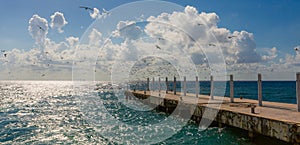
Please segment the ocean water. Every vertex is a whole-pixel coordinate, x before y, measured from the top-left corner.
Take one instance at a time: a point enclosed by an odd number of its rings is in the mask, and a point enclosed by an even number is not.
[[[135,110],[127,107],[111,92],[92,92],[103,103],[101,107],[91,103],[94,100],[89,100],[86,93],[78,94],[74,92],[74,87],[72,82],[58,81],[1,81],[0,86],[0,144],[134,144],[135,129],[139,130],[140,127],[147,126],[155,133],[166,131],[173,128],[172,124],[165,126],[166,129],[156,128],[151,129],[151,125],[156,124],[165,119],[171,117],[166,114],[152,110],[144,111]],[[155,144],[214,144],[218,145],[222,144],[226,145],[237,144],[245,145],[250,144],[284,144],[281,142],[264,137],[257,137],[253,142],[248,138],[247,132],[239,129],[227,127],[224,128],[210,127],[202,132],[196,124],[189,122],[173,135]],[[272,101],[295,103],[295,99],[292,97],[295,93],[295,82],[263,82],[264,95]],[[256,82],[236,82],[236,97],[242,95],[246,98],[254,98],[257,92],[253,91],[257,86]],[[205,94],[209,93],[209,83],[202,82],[201,85],[201,93]],[[102,121],[94,123],[89,120],[91,116],[91,111],[82,110],[90,108],[98,114],[93,114],[96,121],[98,119]],[[114,124],[106,116],[112,116],[118,121],[129,126],[124,129],[124,125]],[[175,118],[174,118],[173,122],[181,122]],[[189,90],[192,92],[192,85]],[[127,139],[125,141],[119,138]]]
[[[294,81],[263,81],[262,84],[262,91],[263,101],[279,102],[296,104],[296,82]],[[258,86],[257,81],[235,81],[234,84],[234,97],[237,98],[244,97],[242,98],[254,99],[254,100],[258,98]],[[216,82],[218,81],[214,82],[214,95],[217,96],[230,96],[229,83],[230,82]],[[202,81],[198,83],[200,87],[199,94],[209,95],[210,93],[210,85],[211,85],[210,81]],[[190,93],[195,93],[195,82],[191,81],[187,81],[187,91]],[[182,91],[183,86],[183,82],[177,81],[176,86],[176,91],[178,92]],[[133,86],[131,87],[132,91],[135,87],[138,89],[143,90],[145,87],[145,85],[139,85],[141,86]],[[169,82],[168,86],[171,91],[173,88],[173,82]],[[157,84],[156,86],[152,88],[158,90]],[[166,88],[164,84],[162,83],[164,85],[164,89]]]

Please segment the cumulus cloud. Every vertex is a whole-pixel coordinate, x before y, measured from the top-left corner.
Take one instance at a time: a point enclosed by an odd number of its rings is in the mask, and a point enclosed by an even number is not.
[[[90,12],[90,14],[91,18],[95,19],[99,17],[101,15],[99,9],[95,8],[93,8],[93,12]]]
[[[6,61],[7,66],[33,65],[36,70],[49,69],[49,64],[57,69],[63,69],[64,72],[71,71],[71,61],[75,60],[77,65],[86,61],[93,62],[97,60],[88,60],[98,56],[98,69],[108,72],[112,69],[113,61],[122,61],[127,62],[131,65],[123,65],[124,69],[128,69],[128,66],[134,65],[134,61],[141,59],[145,54],[154,55],[158,54],[171,56],[177,59],[184,55],[189,56],[197,66],[200,72],[209,71],[209,61],[206,55],[212,55],[216,57],[220,57],[215,54],[216,48],[221,48],[228,70],[233,72],[241,70],[246,70],[250,72],[267,71],[271,71],[281,67],[273,63],[263,64],[266,62],[275,60],[278,56],[277,48],[273,47],[265,50],[263,54],[257,53],[254,34],[246,31],[231,31],[225,28],[221,28],[217,25],[220,20],[219,16],[215,13],[198,12],[196,8],[188,6],[181,12],[165,13],[155,16],[151,16],[147,18],[148,24],[139,25],[132,21],[121,21],[115,24],[116,29],[113,33],[113,37],[105,40],[103,34],[94,28],[89,31],[86,39],[86,43],[76,44],[80,40],[76,37],[69,37],[62,41],[57,43],[46,37],[48,32],[48,24],[47,20],[36,15],[31,18],[29,22],[29,29],[30,34],[36,41],[36,43],[44,45],[43,49],[38,48],[34,48],[29,51],[15,49],[11,51],[7,52],[7,57],[2,59]],[[51,17],[51,28],[57,28],[60,33],[62,29],[67,23],[62,13],[56,12]],[[300,55],[297,51],[295,55],[287,55],[279,61],[286,68],[300,64]],[[101,17],[100,11],[94,7],[94,11],[89,14],[94,19]],[[181,59],[178,63],[183,64],[188,64]],[[151,64],[150,60],[147,60],[146,64]],[[81,53],[74,54],[76,45],[76,51]],[[157,66],[156,70],[161,70]]]
[[[54,14],[50,16],[51,20],[51,21],[50,25],[52,29],[58,28],[57,29],[59,33],[63,33],[64,31],[61,29],[67,24],[69,23],[66,21],[64,16],[63,13],[57,12],[54,13]]]
[[[288,65],[296,66],[300,66],[300,52],[298,51],[296,51],[295,55],[287,54],[286,53],[285,60],[283,60],[284,63]]]
[[[43,44],[46,38],[46,36],[48,32],[48,21],[44,18],[43,18],[38,15],[33,15],[31,19],[30,17],[29,23],[28,30],[33,39],[35,39],[36,44]]]
[[[66,40],[68,43],[70,47],[72,47],[76,45],[79,40],[79,39],[80,38],[71,36],[67,38],[66,39]]]
[[[263,55],[262,58],[262,60],[267,61],[275,59],[277,56],[277,49],[278,48],[274,47],[270,49],[266,49],[267,53],[267,55]]]
[[[227,28],[218,28],[219,16],[215,13],[207,13],[203,12],[199,13],[194,7],[187,6],[183,12],[175,12],[171,14],[163,13],[156,17],[153,16],[148,18],[148,21],[153,22],[159,22],[169,24],[164,26],[162,24],[152,23],[146,26],[145,32],[154,37],[161,37],[172,41],[179,45],[182,44],[187,44],[191,41],[195,41],[200,42],[202,48],[198,47],[189,47],[187,51],[193,53],[191,58],[195,60],[194,61],[199,63],[202,62],[197,56],[202,56],[201,51],[206,48],[208,53],[210,51],[209,44],[213,44],[222,49],[225,58],[224,58],[227,64],[246,63],[254,63],[259,62],[263,60],[262,56],[256,52],[256,46],[253,34],[246,31],[235,31],[232,33]],[[175,31],[173,30],[177,28],[183,30],[183,32]],[[193,38],[192,39],[185,36],[188,35]],[[209,35],[210,32],[214,35]]]
[[[113,32],[113,36],[116,37],[121,37],[125,39],[136,39],[140,38],[140,37],[142,33],[142,31],[140,27],[136,25],[136,23],[132,21],[120,21],[117,25],[117,30]]]

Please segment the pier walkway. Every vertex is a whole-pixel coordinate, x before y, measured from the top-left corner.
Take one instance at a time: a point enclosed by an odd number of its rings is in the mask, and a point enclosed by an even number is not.
[[[167,93],[163,92],[159,93],[158,91],[146,91],[146,95],[144,91],[130,91],[135,97],[139,98],[143,98],[144,100],[148,100],[147,104],[148,103],[152,105],[157,105],[164,109],[161,111],[168,110],[174,110],[179,100],[187,104],[197,104],[196,110],[192,110],[193,114],[191,119],[197,122],[201,119],[205,108],[218,109],[218,113],[214,121],[218,122],[221,127],[222,124],[239,128],[249,131],[249,136],[252,137],[256,134],[260,134],[274,138],[291,143],[300,144],[300,112],[297,111],[297,104],[290,104],[284,103],[270,102],[264,101],[262,106],[257,105],[258,101],[256,100],[235,98],[232,104],[229,97],[220,97],[214,96],[214,100],[210,100],[211,96],[201,95],[199,94],[197,101],[199,102],[195,102],[196,95],[187,93],[186,96],[181,95],[178,91],[176,95],[171,92]],[[209,104],[219,104],[217,105],[208,105]],[[156,99],[161,101],[152,101]],[[150,97],[151,99],[144,99]],[[183,99],[180,99],[180,95]]]

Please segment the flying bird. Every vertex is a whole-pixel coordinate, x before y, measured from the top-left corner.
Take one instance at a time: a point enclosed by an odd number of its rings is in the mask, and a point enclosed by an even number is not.
[[[37,25],[40,30],[44,31],[46,30],[39,25]]]
[[[238,36],[228,36],[229,40],[230,39]]]
[[[82,8],[86,10],[90,10],[93,11],[93,9],[89,7],[83,6],[78,7],[81,8]]]
[[[162,48],[157,45],[155,45],[157,49],[161,49]]]
[[[109,12],[103,8],[102,10],[104,14],[110,15],[109,14],[111,13]]]
[[[217,46],[214,44],[210,43],[209,46]]]
[[[159,37],[158,40],[166,40],[163,38]]]

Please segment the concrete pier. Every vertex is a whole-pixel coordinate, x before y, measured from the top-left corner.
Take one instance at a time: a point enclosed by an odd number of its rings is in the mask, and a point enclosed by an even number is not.
[[[195,94],[191,94],[187,93],[184,100],[184,103],[192,105],[197,105],[195,110],[191,110],[191,119],[198,123],[202,118],[203,113],[205,109],[215,109],[219,110],[217,115],[214,121],[222,125],[222,124],[243,129],[249,132],[249,135],[255,138],[255,134],[259,134],[270,137],[290,143],[295,144],[300,144],[300,114],[297,109],[298,109],[297,105],[295,104],[278,103],[265,101],[263,106],[257,106],[254,113],[252,111],[253,106],[256,106],[257,100],[244,99],[236,99],[232,104],[230,97],[222,97],[214,96],[214,101],[210,100],[210,96],[203,95],[199,95],[198,102],[194,102],[194,99],[188,99],[191,98],[195,98]],[[148,104],[152,106],[158,106],[159,110],[168,113],[172,113],[180,100],[181,93],[177,91],[177,95],[171,94],[170,93],[163,96],[159,96],[158,93],[151,92],[151,96],[149,91],[145,94],[143,94],[143,91],[138,91],[134,92],[131,92],[145,104]],[[213,105],[208,106],[209,102],[210,103],[222,102],[220,108],[216,107]]]

